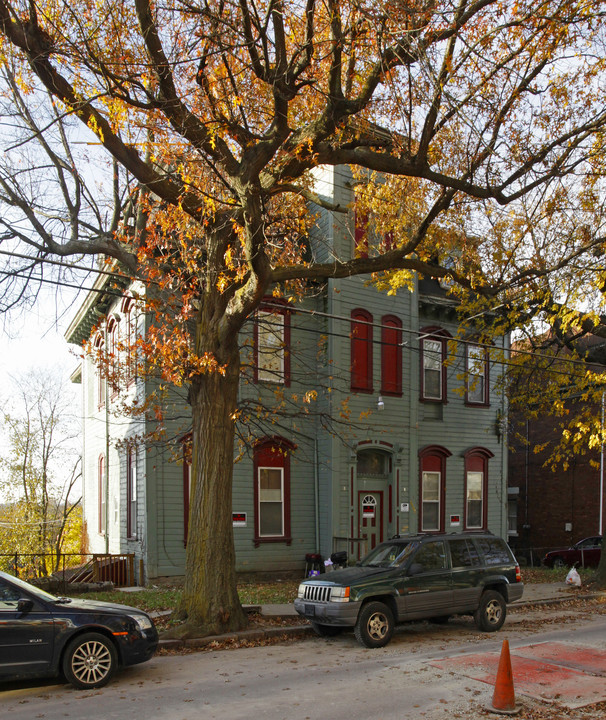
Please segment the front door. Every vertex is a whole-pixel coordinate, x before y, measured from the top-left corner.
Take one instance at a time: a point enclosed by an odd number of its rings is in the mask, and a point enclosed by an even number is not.
[[[364,547],[361,553],[363,555],[368,552],[384,540],[383,497],[383,491],[359,491],[358,513],[359,523],[359,537],[365,540]]]

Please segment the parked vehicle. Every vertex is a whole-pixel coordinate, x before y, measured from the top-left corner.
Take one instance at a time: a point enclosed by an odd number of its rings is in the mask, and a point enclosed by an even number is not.
[[[357,640],[367,648],[383,647],[390,641],[397,623],[421,619],[445,622],[453,615],[472,614],[478,627],[487,632],[499,630],[506,619],[506,604],[520,598],[524,592],[519,566],[505,541],[489,533],[464,533],[449,535],[430,535],[396,538],[378,545],[357,566],[335,571],[301,582],[294,605],[298,613],[309,620],[317,634],[325,636],[335,635],[352,626]]]
[[[569,548],[556,550],[547,553],[544,557],[542,563],[548,567],[556,568],[571,567],[578,565],[582,567],[597,567],[599,563],[601,554],[602,536],[594,536],[581,540]]]
[[[151,618],[143,611],[127,606],[90,600],[56,597],[30,584],[0,571],[0,680],[21,678],[63,675],[76,688],[85,689],[102,687],[111,679],[117,668],[146,661],[152,657],[158,644],[158,634]]]

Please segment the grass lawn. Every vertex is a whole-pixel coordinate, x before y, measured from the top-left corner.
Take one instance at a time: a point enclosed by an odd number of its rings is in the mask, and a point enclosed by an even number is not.
[[[175,608],[181,597],[181,587],[161,586],[163,587],[149,587],[133,592],[124,592],[119,590],[99,592],[92,592],[79,596],[87,599],[100,600],[129,605],[150,612],[167,611]],[[299,581],[290,580],[284,581],[253,583],[247,583],[239,585],[238,590],[241,603],[247,605],[292,603],[296,597]]]

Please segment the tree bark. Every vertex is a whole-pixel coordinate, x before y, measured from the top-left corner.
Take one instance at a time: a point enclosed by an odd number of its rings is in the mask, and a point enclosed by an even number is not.
[[[247,625],[246,615],[241,606],[237,591],[235,568],[235,549],[233,540],[232,503],[233,458],[235,429],[235,414],[238,394],[240,359],[236,336],[230,339],[228,348],[222,347],[221,358],[226,373],[211,372],[197,376],[192,382],[190,393],[193,426],[192,437],[192,461],[188,542],[183,596],[177,615],[186,621],[184,625],[175,629],[174,634],[180,637],[199,637],[242,629]]]

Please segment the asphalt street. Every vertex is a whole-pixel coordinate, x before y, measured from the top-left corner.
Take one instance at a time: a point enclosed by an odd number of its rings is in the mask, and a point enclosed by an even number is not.
[[[157,657],[148,663],[121,671],[108,687],[90,692],[77,691],[59,682],[29,683],[7,686],[0,694],[3,716],[16,720],[83,718],[87,720],[133,719],[164,720],[193,720],[197,718],[229,720],[292,720],[367,720],[402,720],[408,718],[439,720],[455,717],[477,717],[477,711],[490,705],[493,689],[490,684],[461,673],[458,669],[438,667],[440,661],[483,653],[499,654],[503,638],[508,637],[513,651],[532,642],[566,643],[606,653],[606,618],[562,624],[558,629],[533,633],[506,625],[501,632],[489,635],[478,633],[468,619],[455,619],[444,628],[422,624],[401,628],[388,648],[371,650],[360,647],[350,633],[333,639],[314,638],[277,645]]]

